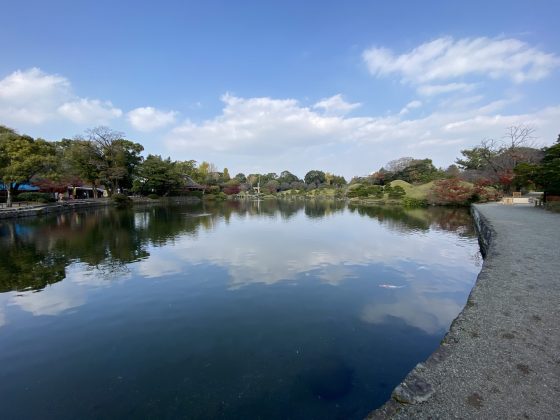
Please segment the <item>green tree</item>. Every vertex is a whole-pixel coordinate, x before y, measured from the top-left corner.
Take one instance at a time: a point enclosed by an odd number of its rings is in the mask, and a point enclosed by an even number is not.
[[[301,181],[297,176],[293,174],[289,171],[285,170],[280,173],[280,175],[277,180],[280,184],[285,183],[291,184],[293,182],[297,182]]]
[[[194,182],[197,182],[198,176],[198,170],[196,166],[196,160],[188,160],[186,161],[176,161],[175,164],[177,173],[181,176],[183,184],[186,185],[190,185]]]
[[[557,141],[553,146],[544,148],[544,156],[541,163],[538,165],[534,165],[531,169],[531,175],[538,185],[542,186],[545,193],[545,198],[550,195],[560,195],[560,134]]]
[[[318,186],[322,184],[326,181],[325,173],[321,171],[317,170],[311,170],[305,175],[304,180],[307,185],[311,185]]]
[[[86,139],[79,137],[75,140],[82,141],[86,141],[90,143],[89,148],[92,154],[96,156],[95,163],[98,167],[100,182],[104,184],[110,195],[122,188],[128,188],[132,187],[133,178],[137,167],[142,160],[141,152],[143,151],[143,146],[137,143],[124,139],[124,133],[119,132],[103,126],[99,126],[86,131]]]
[[[177,164],[169,159],[171,158],[163,159],[158,155],[149,155],[138,167],[137,176],[134,182],[133,190],[142,194],[155,193],[159,195],[168,195],[174,190],[179,188],[182,183],[182,178],[180,173],[177,169]]]
[[[101,150],[93,143],[87,140],[73,140],[64,147],[64,158],[69,164],[72,171],[80,178],[84,181],[92,185],[94,198],[97,198],[98,194],[97,188],[100,184],[101,172],[103,165],[103,158]]]
[[[485,147],[478,146],[471,149],[465,149],[460,152],[463,156],[463,158],[458,158],[455,162],[461,169],[466,170],[478,170],[483,168],[487,163],[490,160],[495,156],[494,152]]]
[[[425,183],[441,177],[444,175],[437,170],[437,168],[433,164],[431,159],[423,159],[419,160],[415,160],[402,171],[399,178],[407,182],[412,183]]]
[[[210,170],[210,163],[205,161],[203,161],[198,167],[198,168],[197,172],[195,176],[195,180],[201,183],[203,183],[207,182],[209,176]]]
[[[18,190],[20,185],[28,182],[35,176],[40,174],[49,172],[52,168],[55,162],[55,149],[53,144],[41,139],[34,139],[28,136],[17,134],[14,130],[0,125],[0,179],[6,188],[7,194],[7,206],[11,208],[14,194]]]
[[[246,178],[245,174],[241,173],[239,173],[235,175],[234,179],[238,180],[240,182],[238,183],[243,183],[247,182],[247,178]]]

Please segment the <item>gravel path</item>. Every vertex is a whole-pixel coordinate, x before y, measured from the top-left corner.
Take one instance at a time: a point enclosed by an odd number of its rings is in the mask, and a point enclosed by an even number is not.
[[[480,217],[483,239],[489,240],[487,255],[480,274],[464,309],[452,325],[440,348],[425,362],[418,365],[394,391],[391,399],[381,408],[371,413],[368,418],[421,419],[560,419],[560,215],[530,206],[486,204],[475,206],[474,210]]]

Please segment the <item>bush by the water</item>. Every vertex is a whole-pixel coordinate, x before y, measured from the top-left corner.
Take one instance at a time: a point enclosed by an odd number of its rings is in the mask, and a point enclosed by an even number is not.
[[[475,202],[481,202],[494,201],[499,199],[500,195],[498,191],[491,187],[486,187],[482,185],[474,185],[470,183],[462,181],[456,178],[447,179],[436,181],[433,186],[430,193],[430,201],[434,204],[440,205],[463,206]]]
[[[425,207],[428,206],[428,202],[424,199],[419,199],[406,196],[402,197],[402,204],[404,207],[411,208]]]
[[[156,200],[160,198],[158,194],[152,193],[153,194],[149,194],[147,197],[152,200]]]
[[[209,193],[204,195],[203,198],[206,201],[223,200],[227,199],[227,195],[225,193],[221,192],[217,193]]]
[[[55,200],[51,193],[28,192],[24,192],[19,194],[18,194],[15,200],[21,202],[25,201],[43,203],[54,202]]]
[[[347,195],[349,198],[360,197],[365,197],[372,196],[376,198],[383,198],[384,191],[382,187],[377,185],[371,185],[357,184],[349,189]]]
[[[124,206],[129,205],[132,203],[132,199],[126,195],[121,193],[115,193],[111,198],[113,202],[119,206]]]

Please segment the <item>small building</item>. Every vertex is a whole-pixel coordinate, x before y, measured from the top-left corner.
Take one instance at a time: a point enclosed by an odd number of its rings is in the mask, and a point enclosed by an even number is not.
[[[94,192],[93,187],[86,186],[82,185],[83,186],[67,186],[67,193],[68,197],[75,199],[83,199],[94,198]],[[97,187],[97,197],[106,197],[107,193],[105,189]]]

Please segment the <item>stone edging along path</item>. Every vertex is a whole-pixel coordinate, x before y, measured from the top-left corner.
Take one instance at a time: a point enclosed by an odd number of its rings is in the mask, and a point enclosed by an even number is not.
[[[477,225],[482,250],[486,255],[482,268],[464,309],[454,321],[438,349],[424,362],[417,365],[395,389],[389,401],[368,415],[367,419],[451,419],[551,419],[560,417],[560,215],[529,206],[508,206],[496,204],[474,205],[472,211]]]
[[[59,213],[81,209],[110,205],[112,203],[107,199],[96,199],[94,200],[81,200],[69,201],[61,203],[57,203],[25,207],[18,207],[4,208],[0,209],[0,219],[9,219],[16,218],[37,216],[50,213]]]

